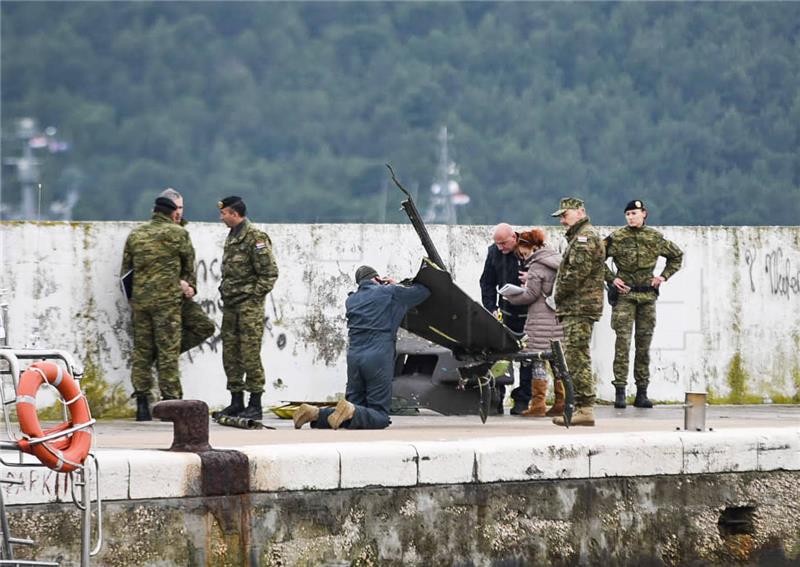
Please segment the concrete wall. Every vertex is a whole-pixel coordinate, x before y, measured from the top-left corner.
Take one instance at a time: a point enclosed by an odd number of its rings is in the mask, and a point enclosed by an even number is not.
[[[800,377],[800,227],[666,227],[662,230],[685,250],[684,267],[665,287],[658,305],[659,324],[653,341],[651,397],[661,400],[682,400],[684,391],[709,389],[718,396],[797,399]],[[273,241],[281,275],[266,307],[267,326],[262,354],[267,374],[266,401],[331,398],[344,391],[346,338],[343,303],[352,286],[352,275],[357,265],[368,263],[385,273],[401,277],[414,275],[424,252],[410,225],[265,225]],[[13,346],[44,346],[72,351],[79,360],[96,362],[108,382],[129,385],[130,313],[117,281],[124,239],[135,223],[5,223],[0,224],[0,288],[7,289],[9,340]],[[491,230],[481,226],[431,226],[431,235],[458,284],[475,298],[479,298],[478,282]],[[218,334],[181,359],[185,397],[220,405],[227,400]],[[195,223],[188,226],[197,252],[199,291],[198,298],[219,326],[221,319],[218,301],[219,265],[226,229],[221,224]],[[609,326],[610,309],[608,305],[592,341],[599,396],[610,400],[614,335]],[[548,227],[551,238],[560,239],[561,227]]]
[[[105,504],[105,546],[91,564],[112,567],[156,565],[166,567],[391,566],[470,565],[518,567],[540,565],[559,567],[610,565],[625,567],[731,566],[736,565],[775,567],[798,565],[800,541],[796,527],[800,515],[798,474],[776,472],[702,475],[689,479],[674,476],[619,478],[599,480],[534,481],[483,485],[441,485],[390,489],[342,490],[323,492],[287,492],[226,497],[110,502]],[[68,504],[41,509],[16,508],[10,513],[11,534],[35,538],[35,549],[18,547],[16,558],[57,559],[63,567],[79,566],[78,512]],[[737,522],[733,530],[725,524],[727,519]]]
[[[273,444],[197,454],[150,450],[97,450],[103,502],[104,545],[92,565],[114,566],[447,565],[584,565],[661,566],[798,565],[800,551],[800,427],[682,431],[554,436],[530,436],[438,441]],[[17,557],[58,560],[66,567],[79,564],[79,511],[71,504],[70,477],[41,467],[0,465],[0,476],[20,482],[0,487],[9,511],[11,535],[35,539],[35,548],[16,547]],[[246,479],[239,485],[227,465],[232,462],[245,462]],[[88,465],[89,485],[95,497],[95,468]],[[235,460],[211,459],[209,454],[235,456]],[[222,486],[209,478],[233,480]]]

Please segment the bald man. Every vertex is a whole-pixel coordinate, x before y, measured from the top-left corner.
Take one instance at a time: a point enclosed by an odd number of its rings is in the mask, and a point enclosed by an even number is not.
[[[485,308],[496,316],[501,313],[503,323],[512,330],[519,333],[523,332],[526,320],[527,306],[521,305],[513,305],[497,293],[497,289],[508,283],[519,285],[521,265],[520,260],[514,252],[519,236],[508,223],[500,223],[493,230],[493,244],[489,246],[483,272],[480,279],[482,303]],[[532,371],[529,364],[522,364],[520,371],[520,385],[511,392],[514,403],[510,414],[519,415],[528,407],[531,397],[531,385]],[[505,386],[498,386],[498,393],[501,399],[497,409],[498,415],[503,413],[503,399],[505,395]]]

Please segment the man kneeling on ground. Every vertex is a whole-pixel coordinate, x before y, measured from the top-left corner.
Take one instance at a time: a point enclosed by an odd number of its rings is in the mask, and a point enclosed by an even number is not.
[[[346,313],[349,337],[347,357],[347,380],[345,400],[340,400],[335,408],[321,408],[303,403],[294,414],[294,425],[297,429],[310,422],[312,428],[384,429],[390,424],[389,413],[395,364],[395,348],[397,331],[407,311],[427,299],[431,292],[426,287],[416,282],[409,286],[399,285],[391,278],[381,278],[375,269],[368,266],[362,266],[357,269],[355,277],[358,288],[356,292],[350,294],[346,301]]]

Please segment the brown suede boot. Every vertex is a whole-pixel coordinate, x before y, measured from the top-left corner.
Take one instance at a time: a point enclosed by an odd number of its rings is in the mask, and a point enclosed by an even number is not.
[[[592,406],[588,406],[584,407],[577,407],[572,417],[571,424],[573,426],[595,426],[595,421]],[[563,416],[557,416],[552,419],[554,424],[561,426],[565,426],[565,420]]]
[[[564,408],[565,392],[563,382],[560,380],[554,380],[554,405],[546,412],[546,416],[550,417],[563,415]]]
[[[545,396],[546,398],[547,380],[532,380],[532,397],[528,409],[525,410],[520,414],[527,417],[545,417],[546,413]]]

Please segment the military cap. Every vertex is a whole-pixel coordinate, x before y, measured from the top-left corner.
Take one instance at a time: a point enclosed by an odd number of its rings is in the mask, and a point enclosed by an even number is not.
[[[177,210],[177,206],[175,202],[171,199],[164,197],[159,197],[155,199],[155,206],[159,207],[166,210],[173,211]]]
[[[572,197],[561,198],[560,202],[559,209],[552,214],[553,217],[558,217],[562,215],[566,210],[571,209],[578,209],[584,207],[584,202],[580,199]]]
[[[632,210],[646,210],[645,204],[640,200],[632,200],[625,206],[624,212]]]
[[[230,196],[220,200],[217,204],[219,209],[222,209],[243,201],[241,197],[237,196]]]
[[[371,279],[379,276],[378,272],[373,268],[366,265],[362,265],[356,270],[355,277],[356,284],[360,284],[362,281]]]

